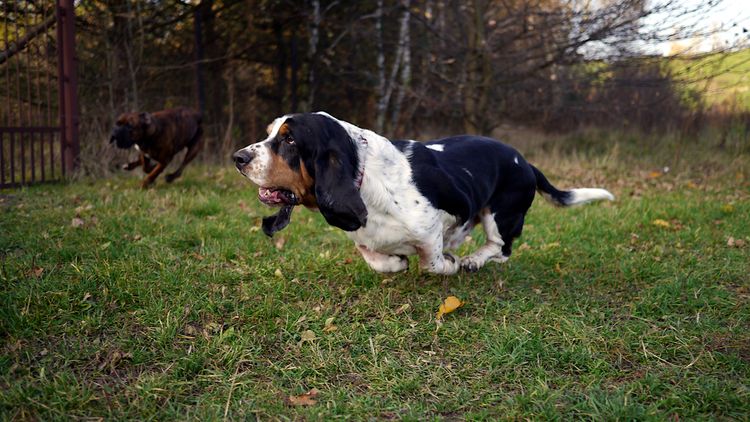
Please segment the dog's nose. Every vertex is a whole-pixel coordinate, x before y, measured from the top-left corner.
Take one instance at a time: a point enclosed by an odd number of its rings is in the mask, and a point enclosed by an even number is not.
[[[234,160],[236,167],[240,168],[248,164],[254,158],[255,154],[249,151],[243,149],[234,153],[232,157]]]

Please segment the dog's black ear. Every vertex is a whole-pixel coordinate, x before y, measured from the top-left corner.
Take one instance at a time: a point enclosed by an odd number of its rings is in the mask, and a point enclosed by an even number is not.
[[[351,157],[344,155],[332,148],[318,155],[315,164],[315,195],[319,209],[328,223],[347,231],[355,231],[366,224],[367,210],[355,185],[354,176],[357,169]]]
[[[329,224],[347,231],[354,231],[365,225],[367,220],[367,209],[354,182],[359,164],[356,145],[342,125],[328,115],[308,114],[295,115],[286,119],[285,123],[293,135],[306,171],[314,178],[314,193],[318,209]]]
[[[262,221],[262,227],[264,234],[272,238],[275,233],[285,228],[290,223],[291,215],[293,209],[293,205],[285,205],[280,209],[278,213],[268,217],[264,217]]]

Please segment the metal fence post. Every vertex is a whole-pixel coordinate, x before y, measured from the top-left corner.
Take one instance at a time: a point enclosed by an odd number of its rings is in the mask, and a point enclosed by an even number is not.
[[[74,0],[59,0],[59,23],[62,48],[59,53],[62,64],[61,87],[61,107],[64,111],[61,123],[63,127],[63,161],[65,170],[69,175],[78,168],[80,148],[79,139],[79,111],[77,95],[77,58],[75,54],[75,19]]]

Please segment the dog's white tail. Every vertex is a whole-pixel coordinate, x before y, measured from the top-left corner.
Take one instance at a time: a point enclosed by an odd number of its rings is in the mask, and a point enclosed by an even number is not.
[[[594,188],[581,188],[564,191],[559,190],[552,185],[541,172],[536,167],[531,166],[536,178],[537,184],[537,189],[543,197],[553,204],[559,206],[569,206],[587,203],[598,200],[615,200],[614,196],[608,191],[604,189]]]
[[[612,201],[616,198],[610,192],[604,189],[594,188],[579,188],[568,191],[571,194],[564,205],[573,205],[582,204],[598,200],[608,200]]]

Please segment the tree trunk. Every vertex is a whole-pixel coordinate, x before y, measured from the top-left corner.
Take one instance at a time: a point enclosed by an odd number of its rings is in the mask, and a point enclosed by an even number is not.
[[[317,50],[319,34],[319,27],[321,19],[320,12],[320,0],[312,0],[312,19],[309,28],[309,41],[307,58],[309,63],[308,82],[308,88],[307,111],[314,111],[314,103],[317,86],[316,74],[317,54]]]
[[[379,99],[377,109],[378,113],[376,117],[376,127],[379,132],[383,132],[385,129],[384,125],[388,106],[394,88],[396,84],[396,79],[401,68],[404,57],[404,52],[407,46],[406,41],[408,38],[409,16],[409,0],[406,0],[405,10],[400,21],[399,37],[399,41],[392,65],[390,75],[388,79],[382,95]]]
[[[277,20],[274,20],[273,25],[273,31],[276,39],[277,57],[277,84],[276,88],[277,110],[277,114],[281,115],[286,113],[285,106],[285,101],[287,77],[287,61],[282,23]]]
[[[127,25],[129,17],[124,14],[120,8],[123,6],[117,2],[107,2],[107,8],[112,20],[112,27],[107,29],[107,37],[109,46],[113,52],[110,56],[109,69],[112,75],[111,82],[111,88],[113,116],[127,110],[132,110],[132,105],[130,101],[128,76],[129,72],[128,67],[129,46]]]
[[[378,82],[377,89],[378,101],[376,105],[376,120],[375,129],[377,133],[382,133],[384,128],[384,118],[387,105],[384,101],[385,97],[386,84],[385,73],[385,55],[383,43],[383,31],[382,27],[383,15],[383,0],[378,0],[376,12],[376,32],[377,54],[377,58],[376,62],[378,74]]]
[[[295,31],[293,31],[291,36],[290,45],[291,77],[290,75],[290,90],[291,112],[299,112],[298,89],[298,72],[299,68],[298,47],[298,39]]]
[[[198,7],[194,10],[194,44],[195,66],[196,90],[197,101],[198,109],[205,118],[206,108],[205,84],[203,72],[204,48],[202,25],[202,8]]]
[[[491,111],[487,110],[488,98],[492,76],[492,70],[491,59],[487,50],[484,17],[487,6],[482,0],[474,0],[473,20],[469,26],[468,47],[469,52],[466,62],[466,93],[464,97],[464,128],[467,133],[476,134],[486,134],[490,131]]]
[[[235,87],[236,83],[235,72],[231,64],[225,67],[225,71],[223,75],[227,86],[227,108],[228,120],[223,139],[221,151],[223,157],[229,154],[233,146],[234,114],[235,116]]]
[[[411,48],[409,23],[410,13],[409,9],[410,1],[406,0],[405,5],[406,9],[402,18],[402,36],[400,40],[399,50],[401,50],[402,57],[401,64],[400,82],[392,112],[390,133],[396,134],[398,130],[401,110],[404,98],[411,81]]]

